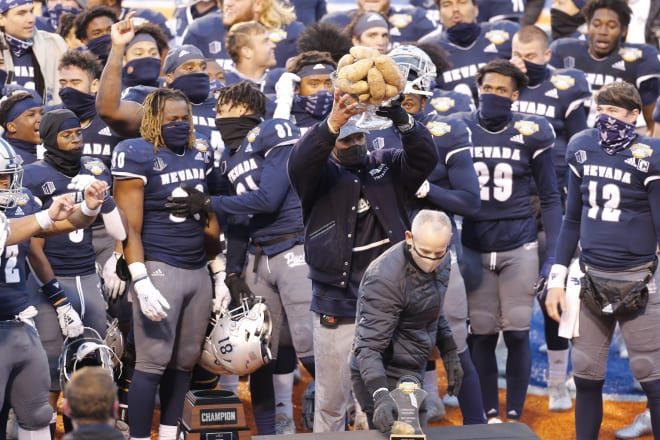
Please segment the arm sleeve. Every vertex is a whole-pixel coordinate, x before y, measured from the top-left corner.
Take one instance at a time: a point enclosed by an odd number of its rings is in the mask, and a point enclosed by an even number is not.
[[[527,0],[523,17],[521,17],[521,26],[530,25],[534,25],[537,21],[543,9],[544,5],[544,0]]]
[[[568,116],[565,121],[565,129],[568,136],[567,142],[571,136],[587,128],[587,112],[583,104],[581,104],[572,111]]]
[[[579,238],[582,204],[580,189],[580,183],[581,179],[577,177],[573,170],[569,167],[568,184],[568,193],[566,203],[566,212],[560,230],[555,250],[556,263],[568,267],[577,246]]]
[[[401,184],[412,197],[419,187],[433,170],[437,164],[438,160],[438,156],[432,136],[426,127],[419,123],[415,123],[415,126],[410,133],[401,135],[403,150],[398,152],[401,158],[400,169]]]
[[[660,87],[660,80],[657,78],[651,78],[639,84],[639,91],[642,102],[644,106],[655,103],[658,98],[659,91]]]
[[[546,231],[546,243],[547,255],[554,255],[558,236],[562,220],[562,205],[551,155],[552,149],[548,148],[532,160],[532,169],[539,195],[541,207],[541,212],[544,230]]]
[[[448,175],[451,187],[450,188],[442,187],[431,182],[427,199],[436,206],[441,209],[456,214],[464,216],[474,216],[478,211],[481,204],[478,181],[470,154],[468,147],[457,151],[448,159],[447,164]]]
[[[226,273],[242,273],[246,260],[249,238],[249,218],[246,216],[230,216],[225,227],[225,237],[227,250]]]
[[[650,207],[656,233],[656,236],[660,245],[660,180],[655,180],[650,183],[648,187],[649,199]]]

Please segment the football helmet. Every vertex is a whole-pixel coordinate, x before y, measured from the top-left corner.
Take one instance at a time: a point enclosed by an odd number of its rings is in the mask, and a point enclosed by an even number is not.
[[[114,368],[122,367],[120,360],[124,353],[124,338],[118,326],[118,319],[114,318],[108,317],[107,321],[105,343],[112,351],[113,355],[112,359]]]
[[[22,160],[21,156],[17,154],[11,145],[5,140],[0,137],[0,176],[9,176],[9,181],[6,187],[0,189],[0,208],[5,209],[15,207],[22,189],[23,171]]]
[[[212,328],[204,342],[199,362],[200,366],[216,374],[230,374],[245,375],[253,372],[270,362],[272,358],[269,345],[272,328],[272,324],[269,312],[261,296],[250,300],[246,298],[242,300],[240,306],[212,319]],[[249,306],[251,300],[253,305]]]
[[[436,67],[429,56],[423,50],[411,45],[401,45],[390,51],[388,54],[400,67],[404,71],[408,70],[408,80],[403,92],[405,94],[413,93],[428,96],[432,96],[431,86],[437,75]]]
[[[62,391],[75,371],[87,366],[98,366],[104,368],[112,377],[113,373],[113,360],[114,354],[112,350],[104,341],[96,330],[90,327],[85,327],[83,332],[79,337],[71,338],[67,337],[64,341],[62,351],[59,358],[60,382],[60,386]]]

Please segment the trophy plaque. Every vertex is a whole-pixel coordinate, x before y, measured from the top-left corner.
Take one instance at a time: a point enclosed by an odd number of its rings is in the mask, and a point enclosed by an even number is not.
[[[397,387],[389,393],[397,405],[398,411],[398,420],[394,422],[391,431],[390,440],[406,440],[421,439],[426,440],[426,436],[422,431],[419,420],[419,410],[428,393],[422,389],[420,382],[416,378],[409,376],[405,376],[399,380]]]

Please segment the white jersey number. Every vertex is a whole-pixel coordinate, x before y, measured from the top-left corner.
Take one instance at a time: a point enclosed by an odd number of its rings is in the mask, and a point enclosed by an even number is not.
[[[493,199],[500,202],[506,201],[511,197],[513,190],[513,170],[510,164],[506,163],[498,163],[495,166],[491,177],[487,164],[483,162],[474,162],[474,169],[477,174],[480,187],[480,194],[481,200],[486,201]],[[492,196],[490,185],[492,177]]]
[[[602,208],[598,205],[597,199],[598,193],[598,182],[594,181],[590,181],[588,186],[589,192],[589,203],[590,207],[587,214],[590,219],[598,219],[599,211],[601,211],[601,221],[618,222],[620,218],[621,212],[619,208],[620,202],[620,191],[618,186],[614,184],[606,184],[602,186],[602,199],[605,200],[604,204]]]

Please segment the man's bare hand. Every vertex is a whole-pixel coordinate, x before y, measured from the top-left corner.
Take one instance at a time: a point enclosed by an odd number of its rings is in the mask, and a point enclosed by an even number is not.
[[[131,40],[135,37],[135,27],[132,19],[135,14],[135,11],[130,11],[124,19],[118,22],[113,24],[111,28],[111,38],[113,46],[119,46],[123,48],[129,44]]]
[[[560,316],[562,311],[566,310],[566,293],[564,288],[549,288],[545,303],[547,312],[549,317],[558,322],[560,321]]]
[[[86,204],[89,209],[94,210],[98,208],[102,204],[105,199],[108,189],[108,184],[103,181],[97,180],[90,184],[86,187],[84,195]]]
[[[334,92],[334,100],[332,109],[328,117],[328,121],[331,127],[338,131],[352,116],[366,112],[365,108],[357,109],[359,101],[348,94],[343,94],[337,87]]]
[[[51,205],[48,210],[48,215],[53,221],[57,221],[64,220],[70,216],[75,210],[75,201],[73,197],[69,195],[65,195],[55,199]]]

